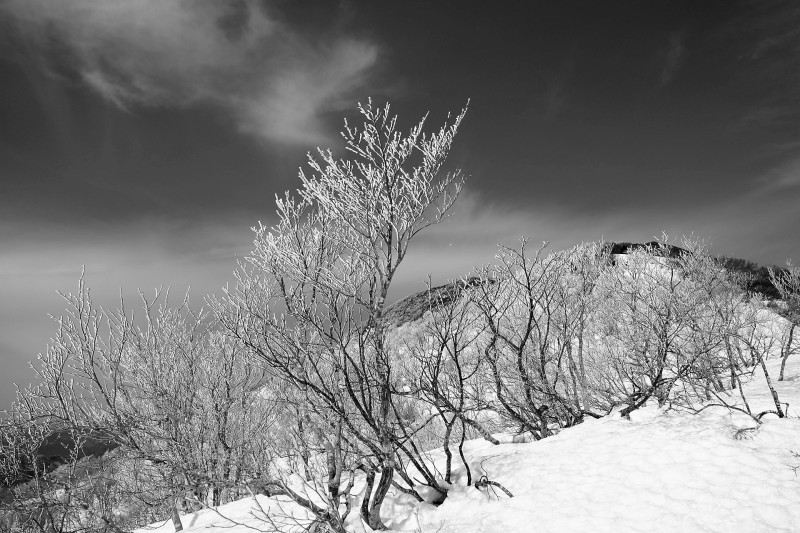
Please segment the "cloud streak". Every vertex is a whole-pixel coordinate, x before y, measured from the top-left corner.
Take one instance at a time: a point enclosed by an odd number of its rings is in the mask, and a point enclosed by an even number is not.
[[[50,0],[6,0],[0,4],[0,12],[14,21],[19,37],[28,40],[54,72],[67,71],[100,96],[121,109],[144,107],[179,107],[210,103],[230,112],[242,130],[268,140],[292,143],[322,142],[328,136],[319,117],[325,112],[340,109],[367,82],[380,54],[376,44],[333,32],[311,37],[281,21],[277,13],[256,0]]]
[[[787,193],[791,190],[800,189],[800,157],[797,156],[773,168],[767,172],[757,180],[756,184],[763,188],[762,193],[778,193],[782,192]]]

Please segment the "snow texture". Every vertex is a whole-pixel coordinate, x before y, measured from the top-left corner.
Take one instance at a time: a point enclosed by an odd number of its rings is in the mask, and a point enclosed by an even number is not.
[[[499,490],[465,487],[464,470],[457,470],[453,487],[443,505],[418,504],[406,496],[394,495],[384,503],[384,520],[392,530],[448,533],[573,532],[800,532],[800,359],[788,359],[786,381],[775,383],[781,401],[789,404],[788,419],[767,415],[760,426],[749,415],[710,405],[698,413],[660,409],[653,404],[633,413],[628,421],[615,413],[601,419],[591,420],[545,440],[529,443],[514,443],[512,435],[503,435],[504,443],[496,447],[480,439],[469,443],[468,454],[474,473],[500,483],[514,493],[512,499]],[[300,530],[292,517],[305,516],[301,509],[288,502],[259,497],[260,509],[251,498],[183,517],[184,531],[238,533],[275,530],[264,518],[264,511],[275,517],[281,531]],[[762,373],[756,371],[745,388],[753,412],[774,408]],[[137,530],[173,533],[171,522]],[[777,379],[780,360],[772,359],[768,366],[773,380]],[[430,459],[440,461],[444,454],[434,450]],[[353,530],[364,531],[360,523]]]

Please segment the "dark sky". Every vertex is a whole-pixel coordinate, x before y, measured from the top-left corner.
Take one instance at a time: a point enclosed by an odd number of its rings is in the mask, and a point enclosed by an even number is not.
[[[513,244],[518,235],[551,242],[554,250],[595,239],[646,241],[664,231],[675,238],[692,233],[711,242],[712,252],[773,264],[800,257],[800,4],[790,1],[654,1],[404,2],[275,0],[0,0],[0,409],[10,404],[14,381],[24,385],[32,379],[24,364],[44,348],[56,329],[48,316],[64,309],[55,290],[72,291],[85,264],[85,279],[100,303],[113,306],[121,290],[127,299],[163,284],[182,295],[190,285],[195,303],[230,280],[236,255],[248,253],[253,225],[274,220],[274,195],[298,186],[297,169],[314,146],[341,148],[337,133],[359,100],[390,101],[405,127],[428,111],[434,127],[471,100],[450,160],[471,176],[454,219],[425,236],[409,258],[394,296],[421,289],[429,272],[438,283],[491,260],[498,243]]]

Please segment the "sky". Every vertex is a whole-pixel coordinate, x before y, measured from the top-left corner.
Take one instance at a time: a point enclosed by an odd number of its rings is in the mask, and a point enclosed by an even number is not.
[[[502,4],[470,1],[135,0],[0,0],[0,410],[11,404],[15,383],[25,386],[34,376],[26,364],[45,348],[65,305],[56,291],[74,291],[82,273],[97,303],[111,307],[163,286],[182,296],[188,289],[196,306],[231,280],[237,259],[250,251],[253,225],[275,222],[274,196],[299,186],[298,171],[308,152],[322,146],[343,154],[340,132],[345,118],[356,119],[358,101],[390,102],[401,126],[408,129],[428,111],[431,129],[470,102],[448,162],[470,176],[452,219],[421,236],[403,265],[391,297],[399,298],[423,288],[428,275],[438,284],[491,261],[499,244],[514,245],[522,235],[560,250],[583,241],[648,241],[664,232],[673,237],[692,234],[709,242],[712,252],[774,265],[800,257],[800,5],[791,1],[534,1]]]

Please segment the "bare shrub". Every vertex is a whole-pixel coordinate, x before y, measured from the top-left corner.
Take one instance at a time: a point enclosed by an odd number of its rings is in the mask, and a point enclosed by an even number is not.
[[[177,530],[180,526],[179,511],[191,511],[206,503],[219,504],[242,495],[245,484],[267,459],[262,446],[274,417],[274,408],[260,396],[268,377],[234,339],[212,330],[203,315],[192,313],[187,300],[180,307],[171,307],[166,296],[158,292],[151,301],[142,295],[142,316],[136,318],[122,306],[111,313],[95,306],[82,279],[77,293],[63,295],[68,307],[65,315],[57,319],[59,331],[35,368],[40,383],[21,391],[15,410],[26,422],[67,429],[77,435],[90,434],[102,437],[119,447],[116,461],[128,475],[119,477],[120,486],[146,507],[157,507],[172,515]]]
[[[769,278],[778,291],[783,301],[783,306],[780,313],[788,319],[790,324],[786,337],[781,349],[781,366],[778,381],[784,380],[786,362],[790,354],[794,353],[799,349],[793,346],[794,336],[796,328],[800,322],[800,268],[787,261],[787,269],[781,270],[769,268]]]

